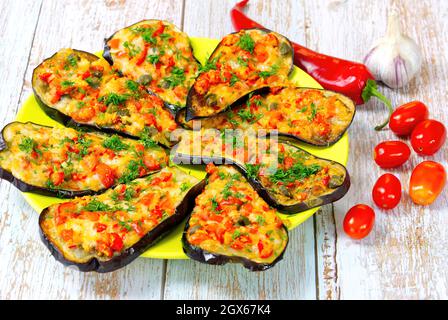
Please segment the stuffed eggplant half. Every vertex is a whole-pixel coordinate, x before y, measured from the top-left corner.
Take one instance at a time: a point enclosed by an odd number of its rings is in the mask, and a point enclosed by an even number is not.
[[[198,73],[199,64],[195,58],[187,35],[181,31],[174,25],[168,22],[159,20],[144,20],[118,31],[105,41],[105,45],[103,57],[117,70],[122,74],[138,82],[157,95],[174,111],[185,105],[188,92]]]
[[[39,220],[41,238],[56,259],[66,265],[74,265],[81,271],[110,272],[127,265],[150,247],[173,227],[182,221],[191,210],[194,205],[194,198],[203,187],[203,183],[179,169],[166,167],[159,172],[145,178],[137,179],[130,183],[120,185],[100,195],[77,198],[71,201],[53,205],[45,209],[41,214]]]
[[[288,243],[288,232],[275,210],[271,208],[258,195],[240,172],[231,166],[215,166],[211,163],[207,167],[208,176],[207,183],[202,192],[197,196],[195,206],[185,228],[182,240],[184,252],[191,258],[204,263],[220,265],[230,262],[240,263],[252,271],[263,271],[275,265],[282,257]]]
[[[349,174],[344,166],[334,161],[319,158],[288,142],[279,142],[275,139],[268,139],[245,135],[241,132],[237,135],[224,135],[218,131],[203,132],[202,136],[198,137],[191,132],[185,132],[180,142],[175,148],[174,162],[187,164],[196,163],[234,164],[241,170],[258,193],[267,203],[284,213],[295,214],[309,209],[336,201],[343,197],[347,192],[350,186]],[[194,141],[200,141],[195,145]]]
[[[212,116],[232,107],[253,92],[264,90],[271,86],[284,84],[287,80],[293,66],[293,51],[289,40],[280,34],[265,29],[247,29],[227,35],[223,38],[202,69],[188,95],[186,114],[186,121],[196,118]]]
[[[161,169],[167,165],[168,158],[163,148],[156,146],[146,147],[141,143],[135,140],[122,138],[116,135],[109,136],[93,133],[82,133],[70,128],[48,127],[30,123],[12,122],[3,129],[0,144],[0,177],[9,181],[22,191],[31,192],[68,198],[84,195],[98,193],[119,183],[127,182]]]
[[[355,105],[352,100],[341,94],[326,90],[292,87],[272,87],[269,93],[251,95],[247,101],[224,113],[208,118],[198,120],[202,128],[257,130],[264,129],[268,133],[275,130],[282,136],[293,140],[297,140],[315,146],[325,146],[332,145],[340,139],[349,127],[354,117],[355,111]],[[193,121],[185,122],[185,109],[178,112],[177,121],[186,128],[193,128]]]
[[[171,132],[177,128],[173,115],[164,105],[161,99],[148,93],[142,85],[130,79],[118,76],[110,67],[106,61],[92,54],[71,49],[62,49],[34,69],[32,81],[34,93],[39,104],[49,116],[65,125],[72,126],[85,126],[111,133],[116,133],[130,137],[150,139],[167,146],[171,145],[169,138]]]

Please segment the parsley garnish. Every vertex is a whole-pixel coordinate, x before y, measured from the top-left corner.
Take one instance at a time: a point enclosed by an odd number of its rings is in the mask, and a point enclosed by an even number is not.
[[[239,81],[240,81],[238,77],[237,76],[233,74],[231,77],[230,81],[230,85],[231,87],[234,86],[235,83]]]
[[[215,197],[214,196],[211,200],[212,206],[212,210],[216,212],[214,213],[220,213],[220,210],[218,208],[219,205]]]
[[[217,66],[216,65],[218,58],[219,57],[216,57],[212,59],[206,62],[207,63],[203,66],[200,66],[199,69],[199,73],[202,73],[207,72],[211,70],[217,70]]]
[[[256,179],[258,175],[259,167],[260,169],[260,164],[256,165],[250,164],[245,164],[246,168],[247,174],[249,178]]]
[[[136,82],[132,80],[127,80],[126,83],[127,88],[132,91],[137,91],[139,87],[139,84]]]
[[[92,143],[93,141],[89,139],[87,139],[83,136],[81,135],[79,136],[78,137],[78,143],[80,147],[80,152],[78,153],[82,156],[84,156],[88,154],[88,149]]]
[[[128,48],[128,53],[130,57],[134,57],[135,56],[141,52],[141,48],[138,47],[133,44],[128,42],[129,41],[125,41],[123,44],[123,45],[127,50]]]
[[[270,176],[271,181],[275,183],[280,182],[285,183],[289,183],[304,179],[312,175],[317,173],[321,168],[319,165],[315,164],[308,166],[303,165],[305,164],[299,163],[295,163],[292,167],[286,170],[282,169],[278,169],[274,174]]]
[[[240,38],[238,42],[237,43],[238,46],[244,50],[249,51],[252,55],[255,46],[255,42],[254,41],[249,34],[245,33],[240,37]]]
[[[141,159],[139,161],[133,160],[130,161],[126,170],[123,174],[119,179],[119,183],[126,183],[131,181],[139,177],[140,175],[140,168],[144,168],[146,167]]]
[[[152,55],[148,55],[146,59],[149,63],[154,64],[155,64],[159,61],[160,57],[160,55],[156,54]]]
[[[317,108],[314,103],[311,103],[311,114],[308,118],[309,121],[315,120],[314,119],[317,113]]]
[[[132,229],[132,228],[129,224],[129,222],[132,222],[132,220],[127,220],[129,221],[118,221],[118,224],[124,228],[128,231],[131,231]]]
[[[74,83],[73,81],[65,80],[61,82],[61,86],[65,88],[67,87],[71,87],[75,84]]]
[[[18,146],[20,150],[27,153],[31,153],[33,151],[38,152],[36,153],[41,154],[41,151],[37,149],[38,143],[29,137],[24,137],[21,142]]]
[[[95,199],[91,201],[84,207],[84,210],[92,212],[99,211],[110,211],[111,209],[111,207],[110,206]]]
[[[266,78],[276,74],[279,70],[280,67],[277,65],[273,65],[270,71],[263,71],[259,72],[259,76],[262,78]]]
[[[260,225],[264,225],[265,223],[265,218],[262,216],[260,215],[256,217],[256,222]]]
[[[152,138],[151,134],[150,129],[149,127],[145,127],[142,132],[140,136],[141,141],[145,148],[153,148],[158,146],[157,142],[155,142]]]
[[[112,104],[117,106],[122,104],[126,102],[129,98],[129,95],[127,94],[120,94],[114,93],[110,93],[100,98],[100,101],[103,101],[105,105],[109,105]]]
[[[165,83],[166,83],[169,88],[173,88],[183,83],[185,80],[186,79],[184,70],[178,67],[173,67],[172,71],[170,76],[164,78]]]
[[[109,137],[104,141],[102,145],[106,148],[116,151],[125,150],[127,150],[129,147],[130,146],[124,143],[123,143],[119,136],[115,135],[114,135],[110,137]]]
[[[185,182],[181,184],[180,188],[182,192],[183,192],[189,189],[190,188],[190,184],[186,182]]]

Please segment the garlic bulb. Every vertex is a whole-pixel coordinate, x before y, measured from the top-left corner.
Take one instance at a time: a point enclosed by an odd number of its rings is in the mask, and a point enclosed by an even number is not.
[[[389,14],[388,19],[388,23],[386,35],[382,38],[376,41],[364,59],[364,63],[369,69],[377,80],[381,81],[388,86],[392,88],[400,88],[406,85],[416,74],[420,70],[422,62],[422,57],[420,49],[414,40],[401,33],[398,10],[394,9]]]

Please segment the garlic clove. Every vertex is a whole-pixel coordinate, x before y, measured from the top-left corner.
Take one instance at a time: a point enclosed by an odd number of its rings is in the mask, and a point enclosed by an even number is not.
[[[369,52],[364,59],[364,63],[369,69],[377,80],[382,82],[392,88],[400,88],[408,84],[421,68],[422,62],[422,57],[420,48],[414,40],[407,36],[402,34],[399,19],[399,15],[397,10],[392,10],[388,17],[388,25],[386,35],[375,42]]]

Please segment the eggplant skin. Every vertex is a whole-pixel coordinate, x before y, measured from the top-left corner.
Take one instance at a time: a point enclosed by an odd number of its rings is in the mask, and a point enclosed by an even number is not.
[[[345,169],[345,178],[341,185],[333,192],[322,196],[318,198],[318,201],[314,201],[311,205],[303,202],[293,205],[284,205],[278,202],[267,190],[258,179],[253,178],[249,176],[244,165],[237,162],[232,159],[223,157],[213,157],[197,156],[177,153],[177,146],[175,146],[173,160],[176,164],[183,163],[205,164],[212,163],[218,164],[227,163],[231,163],[241,172],[263,200],[272,207],[285,214],[295,214],[339,200],[347,193],[351,185],[349,173],[343,165],[337,162],[325,159],[312,155],[314,158],[324,160],[330,161],[330,164],[339,165]],[[309,153],[302,149],[303,152]]]
[[[289,237],[288,233],[287,228],[283,226],[285,231],[288,236],[288,240],[282,253],[271,263],[258,263],[253,261],[246,258],[234,256],[228,256],[209,252],[202,249],[196,246],[191,245],[188,241],[186,237],[187,230],[189,229],[189,221],[187,221],[182,237],[182,244],[184,253],[190,258],[199,262],[212,265],[223,265],[229,263],[238,263],[242,264],[245,268],[251,271],[264,271],[271,268],[283,259],[284,253],[285,252],[289,242]]]
[[[178,113],[184,109],[185,109],[185,121],[190,121],[194,119],[198,119],[205,118],[197,115],[193,107],[193,97],[198,95],[196,91],[193,84],[188,93],[186,104],[186,107],[179,110],[178,109]],[[217,114],[222,113],[245,101],[250,94],[256,94],[265,92],[269,91],[270,86],[265,86],[246,93]],[[294,63],[293,65],[294,57],[294,51],[292,47],[291,41],[286,37],[280,34],[278,34],[282,37],[288,42],[291,49],[291,63],[290,68],[288,72],[288,77],[293,72],[294,68]],[[245,30],[258,30],[267,33],[277,33],[267,28],[251,28]],[[221,41],[210,55],[209,60],[219,48],[221,44]],[[229,34],[236,34],[241,31],[236,31]]]
[[[39,231],[41,239],[44,244],[50,251],[54,258],[66,266],[70,266],[83,272],[89,272],[94,271],[100,273],[106,273],[114,271],[127,265],[137,258],[143,253],[160,240],[173,229],[173,227],[182,222],[192,210],[194,206],[196,197],[205,186],[206,181],[202,180],[188,191],[181,203],[177,206],[176,211],[173,215],[165,220],[152,230],[142,237],[139,241],[119,255],[107,261],[100,261],[94,258],[85,263],[80,263],[67,259],[59,248],[52,243],[43,230],[42,223],[49,208],[44,208],[39,217]]]
[[[99,194],[105,191],[105,189],[97,191],[88,190],[76,191],[60,189],[53,189],[45,188],[29,184],[13,176],[12,173],[3,168],[0,168],[0,178],[9,182],[13,185],[19,190],[23,192],[29,192],[36,193],[41,195],[62,198],[66,199],[89,195]],[[16,122],[12,122],[4,127],[1,132],[0,137],[0,151],[7,149],[7,144],[3,136],[3,132],[7,126]],[[45,127],[50,127],[48,126],[44,126],[36,123],[30,122],[26,122],[33,124]]]

